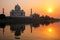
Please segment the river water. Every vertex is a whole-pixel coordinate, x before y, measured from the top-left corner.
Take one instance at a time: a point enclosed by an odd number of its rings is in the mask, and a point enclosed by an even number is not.
[[[0,40],[60,40],[60,22],[56,22],[58,23],[53,23],[46,25],[40,25],[42,24],[37,25],[35,24],[36,25],[28,24],[16,24],[6,25],[4,28],[0,27]]]

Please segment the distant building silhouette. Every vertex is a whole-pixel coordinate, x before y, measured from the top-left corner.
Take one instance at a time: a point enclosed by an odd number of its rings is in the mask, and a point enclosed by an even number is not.
[[[35,13],[31,16],[34,18],[39,18],[39,15],[36,13]]]
[[[25,16],[25,14],[24,10],[21,10],[21,8],[18,4],[15,6],[15,10],[11,10],[10,15],[12,17],[16,17]]]

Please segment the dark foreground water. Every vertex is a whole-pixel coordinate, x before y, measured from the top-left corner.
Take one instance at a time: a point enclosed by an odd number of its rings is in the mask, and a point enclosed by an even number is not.
[[[0,25],[0,40],[60,40],[60,22],[56,23],[54,23],[47,25],[41,24],[43,25],[39,24],[40,25],[35,24],[26,24],[28,25],[22,24],[16,24],[6,25],[5,27],[1,27]]]

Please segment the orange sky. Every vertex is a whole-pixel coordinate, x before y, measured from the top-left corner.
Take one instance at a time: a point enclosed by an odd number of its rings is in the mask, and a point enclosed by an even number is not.
[[[5,8],[5,15],[9,16],[10,13],[9,13],[13,8],[14,10],[15,5],[18,4],[19,4],[22,9],[24,9],[24,10],[27,16],[28,14],[29,16],[31,7],[33,10],[33,14],[35,12],[39,14],[40,15],[49,15],[51,17],[55,17],[60,18],[60,0],[0,0],[0,13],[2,13],[2,8]],[[48,10],[50,8],[54,11],[50,13],[49,14]]]

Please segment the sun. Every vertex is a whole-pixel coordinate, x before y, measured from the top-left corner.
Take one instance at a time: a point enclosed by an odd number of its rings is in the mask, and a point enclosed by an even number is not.
[[[52,32],[52,28],[50,28],[49,27],[48,32]]]
[[[47,12],[48,10],[48,13],[52,13],[53,11],[53,9],[52,8],[48,8]]]

